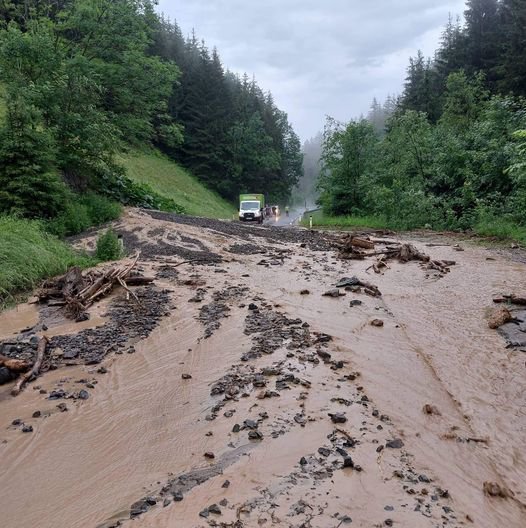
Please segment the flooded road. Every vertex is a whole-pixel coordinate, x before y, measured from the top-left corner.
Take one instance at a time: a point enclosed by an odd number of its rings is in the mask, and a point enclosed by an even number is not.
[[[507,348],[501,336],[486,324],[493,296],[522,289],[525,266],[475,247],[457,253],[450,245],[426,247],[425,242],[413,242],[432,257],[458,262],[444,277],[424,269],[416,262],[391,262],[382,275],[369,270],[372,261],[342,261],[320,240],[257,227],[185,222],[131,210],[117,226],[130,250],[140,246],[142,270],[156,276],[155,288],[169,293],[169,312],[145,338],[139,339],[124,353],[109,353],[99,365],[76,364],[47,372],[15,398],[10,396],[11,385],[0,386],[0,476],[2,525],[11,528],[160,527],[257,526],[312,527],[364,526],[521,528],[526,525],[526,449],[526,410],[525,353]],[[0,315],[0,339],[8,340],[43,317],[32,304]],[[113,297],[94,306],[90,322],[57,324],[48,330],[52,335],[105,327]],[[345,290],[340,297],[322,296],[341,279],[355,275],[379,287],[381,298]],[[492,497],[484,493],[484,483],[497,483],[513,497]],[[66,397],[87,386],[89,399]],[[67,396],[55,401],[49,395],[60,387]],[[200,254],[203,258],[175,268],[175,264]],[[77,242],[89,249],[96,235]],[[16,419],[34,428],[23,434]],[[377,318],[384,326],[370,325]]]

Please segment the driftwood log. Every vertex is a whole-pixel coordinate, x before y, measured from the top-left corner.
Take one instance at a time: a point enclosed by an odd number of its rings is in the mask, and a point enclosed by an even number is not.
[[[32,381],[38,377],[44,359],[46,348],[48,343],[48,339],[46,336],[42,336],[39,341],[37,351],[37,357],[35,362],[30,371],[29,371],[21,377],[11,392],[12,396],[17,396],[22,390],[24,386],[28,381]]]
[[[30,363],[24,360],[12,359],[0,354],[0,367],[4,367],[14,372],[23,372],[27,371],[30,366]]]

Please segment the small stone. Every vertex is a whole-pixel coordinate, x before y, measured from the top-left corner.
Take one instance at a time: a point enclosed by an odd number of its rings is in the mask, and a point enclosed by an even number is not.
[[[386,443],[386,447],[393,449],[399,449],[403,447],[404,445],[403,441],[400,439],[393,439],[395,440],[391,440]]]
[[[208,518],[209,516],[209,510],[206,508],[199,512],[199,516],[204,518]]]
[[[205,458],[209,459],[213,459],[215,458],[215,454],[211,452],[205,452],[204,455]]]
[[[252,303],[250,303],[248,307],[248,310],[253,311],[258,310],[258,306],[256,304]]]
[[[182,492],[180,491],[176,491],[172,493],[173,499],[175,502],[179,502],[183,500],[184,497]]]
[[[324,447],[320,447],[319,449],[318,447],[318,453],[323,456],[326,457],[330,456],[331,452],[330,449]]]
[[[393,526],[393,523],[392,519],[386,519],[384,522],[385,526],[389,526],[389,527]]]
[[[333,423],[343,423],[347,422],[347,419],[344,413],[329,413],[330,418]]]
[[[253,430],[248,433],[248,438],[251,440],[257,440],[259,441],[263,439],[263,435],[261,432]]]
[[[14,426],[18,426],[22,424],[22,420],[20,419],[16,419],[12,421],[12,425]]]
[[[305,457],[301,457],[301,460],[300,458],[299,464],[303,466],[306,465],[307,465],[307,461]]]
[[[22,428],[22,432],[24,433],[28,433],[33,432],[33,427],[30,425],[24,425]]]
[[[133,504],[132,505],[130,509],[130,518],[133,518],[138,516],[148,511],[149,507],[148,503],[144,500],[140,500]]]
[[[355,466],[353,460],[351,456],[348,455],[344,457],[343,462],[343,467],[346,468],[354,468]],[[356,468],[357,470],[359,466],[356,466]]]
[[[222,512],[220,508],[217,504],[214,503],[208,507],[208,511],[211,513],[219,515],[221,515]]]
[[[96,371],[100,374],[106,374],[108,372],[106,368],[102,366],[103,367],[101,367]]]
[[[310,294],[310,290],[306,289],[304,289],[300,291],[300,294],[303,295],[308,295]]]
[[[166,507],[170,505],[171,503],[170,499],[166,498],[165,498],[163,502],[163,507]]]
[[[430,478],[423,474],[420,474],[418,478],[419,481],[425,483],[430,483]]]
[[[192,379],[192,376],[191,375],[187,373],[183,373],[181,377],[185,380]]]
[[[81,390],[78,395],[78,398],[82,400],[87,400],[89,397],[89,392],[85,390]]]
[[[364,303],[360,300],[356,299],[350,301],[350,307],[353,307],[362,305]]]
[[[378,319],[373,319],[370,323],[371,326],[379,327],[383,327],[384,326],[384,322],[382,320]]]
[[[240,426],[239,424],[235,424],[232,429],[232,432],[235,433],[239,433],[240,431]]]
[[[223,499],[218,503],[222,506],[225,507],[228,505],[228,501],[225,497],[224,499]]]
[[[344,293],[340,292],[341,291],[337,288],[334,288],[323,293],[322,296],[331,297],[336,298],[345,295]]]
[[[65,412],[68,411],[67,405],[65,403],[61,403],[57,405],[57,407],[61,412]]]
[[[225,480],[222,485],[222,488],[226,489],[229,488],[230,485],[230,481],[229,480]]]
[[[33,412],[32,416],[33,418],[37,418],[41,417],[41,411],[36,411],[34,412]]]
[[[381,445],[376,448],[376,452],[379,453],[385,448],[383,447],[385,446]]]

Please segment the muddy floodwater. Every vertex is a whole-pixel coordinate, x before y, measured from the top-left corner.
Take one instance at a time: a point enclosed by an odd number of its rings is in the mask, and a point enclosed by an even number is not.
[[[28,304],[0,314],[0,342],[17,347],[17,337],[32,332],[50,337],[51,368],[15,397],[10,394],[14,382],[0,386],[0,525],[6,528],[215,527],[429,527],[524,528],[526,523],[526,353],[519,347],[507,347],[505,339],[486,322],[495,296],[525,292],[526,265],[506,255],[474,245],[439,239],[414,239],[410,242],[433,259],[454,260],[449,273],[439,273],[415,262],[390,261],[380,274],[371,269],[374,260],[340,260],[325,235],[298,229],[249,226],[131,210],[115,225],[130,253],[140,248],[139,270],[155,278],[154,284],[136,291],[144,304],[135,306],[120,289],[90,309],[90,319],[77,324],[63,318],[59,312]],[[357,288],[341,288],[339,296],[324,296],[341,278],[355,276],[378,287],[382,296],[374,297]],[[74,241],[77,246],[91,249],[95,233]]]

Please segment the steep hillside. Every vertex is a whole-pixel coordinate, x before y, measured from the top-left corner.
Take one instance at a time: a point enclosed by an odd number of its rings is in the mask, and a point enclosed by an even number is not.
[[[183,206],[187,214],[217,218],[231,218],[235,211],[234,206],[212,191],[203,186],[197,179],[184,169],[163,155],[155,151],[132,151],[119,156],[119,162],[126,167],[127,175],[134,181],[150,185],[154,190],[163,195],[174,200],[177,204]]]

